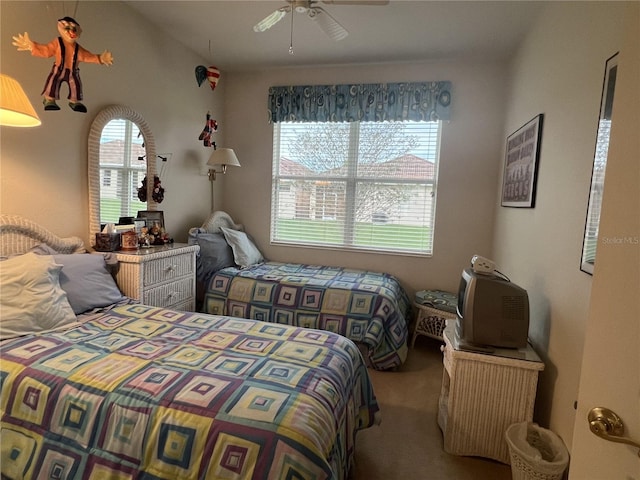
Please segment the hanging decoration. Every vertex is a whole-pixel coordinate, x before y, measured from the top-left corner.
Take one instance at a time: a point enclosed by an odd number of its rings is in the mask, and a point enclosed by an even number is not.
[[[80,102],[83,100],[82,83],[80,78],[78,66],[79,62],[94,63],[109,66],[113,64],[113,57],[110,51],[106,50],[99,55],[90,52],[79,45],[76,40],[81,36],[82,30],[79,24],[74,18],[66,16],[57,20],[57,28],[60,36],[54,39],[47,44],[41,44],[31,40],[27,32],[14,36],[12,44],[17,47],[18,51],[30,51],[32,56],[47,58],[55,56],[55,61],[51,71],[47,78],[42,93],[43,97],[44,110],[50,111],[61,110],[55,101],[59,99],[61,85],[66,82],[69,88],[68,100],[70,108],[75,112],[87,113],[87,108]]]
[[[206,68],[204,65],[200,65],[195,68],[195,74],[197,82],[199,87],[203,84],[205,80],[208,80],[210,86],[212,91],[216,88],[221,74],[218,68],[212,65]],[[209,54],[211,58],[211,42],[209,39]]]
[[[157,203],[161,203],[164,199],[164,193],[165,191],[161,184],[160,178],[156,175],[154,178],[154,184],[152,193],[152,197],[153,201]],[[147,202],[147,178],[146,175],[142,181],[142,186],[138,188],[137,194],[138,198],[141,202]]]
[[[206,121],[205,126],[199,137],[199,140],[203,141],[203,145],[206,147],[211,147],[216,148],[216,143],[211,141],[211,135],[218,130],[218,125],[217,121],[211,118],[210,112],[207,112],[206,117]]]
[[[215,66],[211,66],[207,67],[201,65],[196,67],[195,72],[197,82],[200,87],[206,79],[209,83],[212,90],[213,91],[216,87],[220,77],[220,72]]]

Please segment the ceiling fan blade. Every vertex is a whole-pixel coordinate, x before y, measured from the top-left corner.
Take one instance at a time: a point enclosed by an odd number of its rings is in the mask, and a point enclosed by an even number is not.
[[[272,13],[256,24],[252,29],[256,32],[263,32],[271,28],[283,18],[287,13],[291,11],[291,6],[283,6]]]
[[[336,41],[342,40],[348,35],[348,31],[333,18],[330,14],[320,7],[313,7],[309,9],[308,17],[315,21],[328,37]]]

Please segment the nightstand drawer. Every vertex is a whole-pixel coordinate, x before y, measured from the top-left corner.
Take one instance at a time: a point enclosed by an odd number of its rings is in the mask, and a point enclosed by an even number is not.
[[[168,307],[192,299],[195,293],[192,277],[185,277],[185,278],[149,289],[144,292],[144,304],[162,307]]]
[[[142,303],[149,305],[180,310],[195,310],[195,258],[200,247],[176,243],[174,244],[127,252],[118,252],[117,256],[119,261],[118,270],[116,274],[118,285],[125,295]]]
[[[189,253],[156,259],[143,263],[143,272],[144,286],[151,286],[164,282],[180,277],[194,274],[193,265],[193,255]]]

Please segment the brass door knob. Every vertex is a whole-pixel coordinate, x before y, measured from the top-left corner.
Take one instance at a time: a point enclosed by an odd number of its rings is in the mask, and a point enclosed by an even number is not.
[[[640,445],[640,443],[628,438],[624,437],[624,424],[619,416],[609,409],[602,407],[596,407],[588,412],[588,419],[590,426],[590,430],[596,435],[606,440],[630,445],[640,449]],[[640,456],[640,450],[637,455]]]

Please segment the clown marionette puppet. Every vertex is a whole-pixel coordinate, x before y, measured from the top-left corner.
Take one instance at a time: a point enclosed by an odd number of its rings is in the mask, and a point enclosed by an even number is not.
[[[82,47],[76,43],[82,32],[80,25],[71,17],[63,17],[57,21],[57,26],[60,36],[47,44],[39,44],[30,39],[26,31],[23,35],[19,34],[13,38],[13,44],[20,51],[30,51],[32,55],[46,58],[55,56],[55,62],[47,79],[42,93],[43,97],[44,110],[61,110],[56,102],[59,98],[61,84],[67,82],[69,89],[68,99],[70,108],[75,111],[85,113],[88,109],[80,102],[83,98],[82,87],[78,66],[79,62],[96,63],[108,66],[113,63],[112,53],[106,50],[100,55],[92,53]]]

